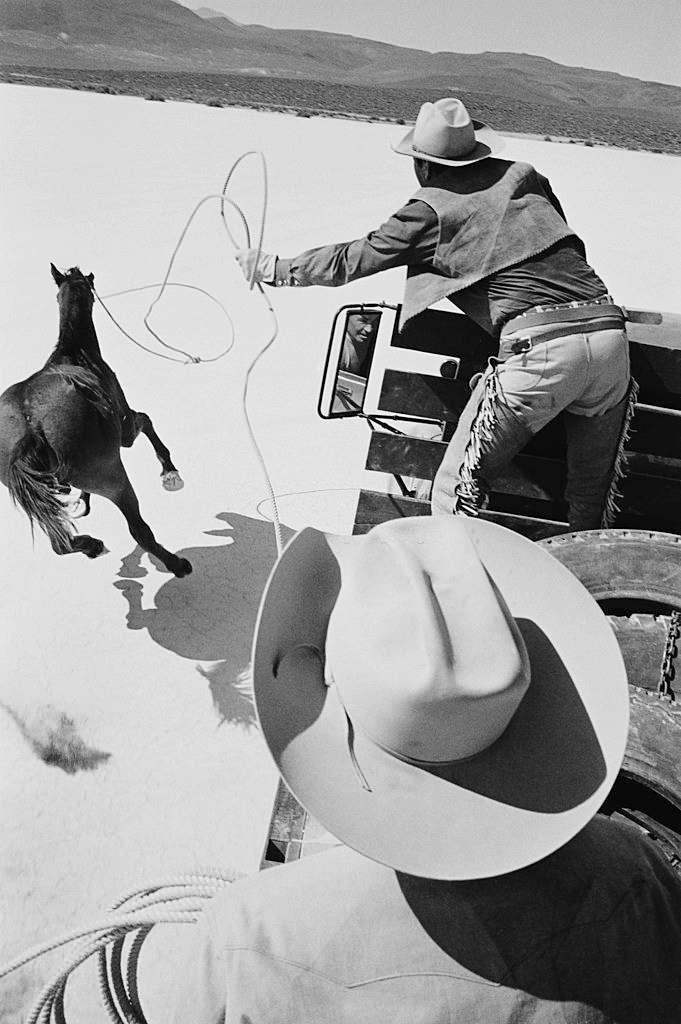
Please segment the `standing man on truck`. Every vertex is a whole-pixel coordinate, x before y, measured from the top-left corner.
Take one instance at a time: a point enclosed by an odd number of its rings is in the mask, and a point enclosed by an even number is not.
[[[546,177],[528,163],[498,159],[504,141],[490,127],[471,119],[462,101],[451,97],[422,104],[414,128],[394,148],[396,153],[411,157],[420,187],[407,204],[362,239],[319,247],[285,260],[254,249],[237,250],[236,258],[247,279],[278,286],[339,286],[396,266],[408,267],[400,327],[431,305],[446,297],[499,341],[499,351],[478,381],[461,416],[433,484],[432,512],[476,515],[484,506],[495,478],[534,435],[561,412],[565,414],[567,441],[567,502],[570,529],[583,530],[610,525],[616,510],[617,485],[622,473],[622,451],[637,394],[631,377],[624,313],[609,297],[606,286],[587,261],[583,242],[570,227]]]

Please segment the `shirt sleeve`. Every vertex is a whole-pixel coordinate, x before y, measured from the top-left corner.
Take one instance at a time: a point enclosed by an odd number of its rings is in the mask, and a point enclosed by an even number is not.
[[[568,221],[561,204],[554,192],[548,179],[537,171],[538,178],[545,193],[554,208],[565,222],[568,223]],[[585,245],[581,237],[576,234],[572,235],[572,242],[581,256],[586,261],[587,257]]]
[[[402,208],[378,228],[362,238],[353,241],[328,245],[308,250],[293,258],[277,260],[275,279],[277,285],[308,286],[313,285],[337,287],[391,268],[415,264],[432,264],[438,237],[438,217],[429,205],[416,199]]]
[[[560,216],[567,222],[567,220],[561,204],[555,194],[548,179],[543,175],[537,172],[540,183],[547,197]]]

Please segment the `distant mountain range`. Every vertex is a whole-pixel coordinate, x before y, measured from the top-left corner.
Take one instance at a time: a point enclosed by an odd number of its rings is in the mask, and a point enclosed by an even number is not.
[[[681,118],[681,87],[644,81],[609,72],[570,67],[530,54],[486,52],[480,54],[432,53],[348,35],[309,30],[274,29],[258,25],[243,25],[207,7],[193,11],[172,0],[0,0],[0,65],[152,71],[228,72],[335,83],[418,90],[424,92],[488,94],[528,103],[568,106],[574,110],[594,108],[625,109]]]

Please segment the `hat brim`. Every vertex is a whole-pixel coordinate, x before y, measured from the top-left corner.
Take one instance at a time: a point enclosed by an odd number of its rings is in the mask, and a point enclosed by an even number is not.
[[[530,657],[533,680],[517,713],[500,739],[482,754],[441,768],[437,774],[393,757],[351,725],[333,687],[327,687],[321,661],[310,649],[324,650],[328,619],[340,589],[344,563],[356,556],[358,537],[342,538],[308,529],[294,536],[273,570],[261,604],[253,650],[253,677],[256,708],[263,735],[284,780],[306,810],[342,842],[370,858],[410,874],[443,879],[481,878],[510,872],[545,857],[577,834],[598,810],[613,785],[624,755],[628,726],[628,689],[624,665],[614,633],[593,599],[569,571],[538,546],[511,531],[480,520],[468,519],[465,523],[482,560],[521,629]]]
[[[505,144],[504,139],[493,130],[483,123],[476,120],[472,120],[476,141],[476,147],[462,159],[452,159],[434,156],[414,148],[413,143],[414,129],[410,130],[397,144],[390,147],[398,154],[448,166],[462,166],[482,160],[494,155],[502,150]]]

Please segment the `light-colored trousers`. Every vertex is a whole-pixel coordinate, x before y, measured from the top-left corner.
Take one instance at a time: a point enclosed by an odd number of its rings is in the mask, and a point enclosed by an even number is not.
[[[622,451],[638,388],[631,378],[628,342],[624,330],[589,331],[589,320],[576,322],[574,334],[542,342],[540,336],[562,326],[556,322],[501,335],[499,357],[490,360],[461,415],[434,482],[431,504],[432,513],[476,515],[484,507],[496,477],[536,433],[559,414],[564,413],[567,448],[567,484],[565,493],[570,530],[596,529],[610,525],[616,511],[617,485],[622,475]],[[530,351],[514,354],[510,346],[521,337],[537,339]]]

